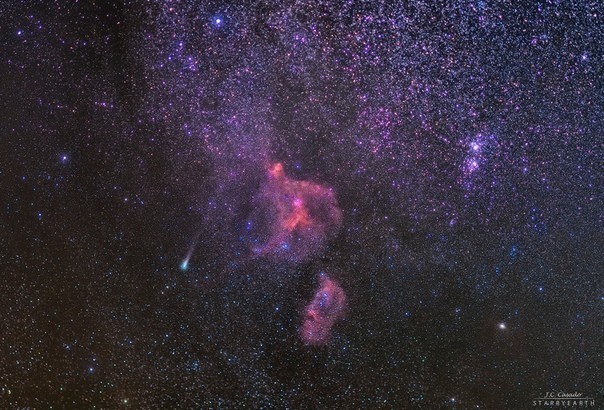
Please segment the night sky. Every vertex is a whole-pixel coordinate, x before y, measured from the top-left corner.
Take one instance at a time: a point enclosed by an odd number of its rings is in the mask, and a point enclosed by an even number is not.
[[[580,393],[604,404],[604,224],[604,4],[600,1],[313,1],[199,1],[5,0],[0,3],[0,288],[0,408],[328,408],[523,409],[550,392]]]

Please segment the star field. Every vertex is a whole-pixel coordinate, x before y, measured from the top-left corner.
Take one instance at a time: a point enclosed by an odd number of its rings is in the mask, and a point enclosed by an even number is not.
[[[527,408],[548,392],[579,392],[603,405],[603,342],[604,76],[604,5],[597,1],[232,1],[7,1],[0,3],[0,191],[4,200],[0,214],[0,315],[0,408],[401,408],[504,409]]]

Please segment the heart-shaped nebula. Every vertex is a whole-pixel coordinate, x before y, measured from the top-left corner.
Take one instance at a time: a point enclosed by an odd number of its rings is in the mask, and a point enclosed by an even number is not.
[[[292,179],[287,176],[281,163],[276,163],[269,168],[264,182],[255,201],[255,206],[247,224],[252,250],[254,255],[295,262],[306,260],[322,251],[327,241],[337,233],[342,223],[342,214],[333,191],[328,187],[312,182]]]

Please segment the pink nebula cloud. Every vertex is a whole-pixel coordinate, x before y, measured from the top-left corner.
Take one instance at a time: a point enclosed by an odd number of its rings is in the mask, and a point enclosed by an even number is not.
[[[296,261],[297,262],[313,256],[322,249],[329,238],[336,234],[342,223],[342,214],[332,190],[326,187],[310,181],[301,181],[292,179],[287,176],[281,163],[276,163],[269,168],[266,181],[257,199],[257,209],[252,217],[260,227],[260,234],[256,244],[253,249],[256,255]]]
[[[328,341],[331,334],[331,330],[335,323],[343,316],[346,304],[346,297],[343,290],[336,281],[328,278],[325,274],[321,274],[320,281],[320,285],[313,299],[305,309],[303,322],[299,332],[301,338],[306,345],[317,346],[323,345]]]

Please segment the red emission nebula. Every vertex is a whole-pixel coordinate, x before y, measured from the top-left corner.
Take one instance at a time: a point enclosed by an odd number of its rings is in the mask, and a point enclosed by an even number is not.
[[[274,258],[299,262],[315,255],[323,248],[327,240],[339,230],[342,219],[342,214],[334,194],[330,188],[308,181],[300,181],[291,179],[286,175],[281,163],[276,163],[269,168],[266,182],[259,195],[259,212],[254,216],[260,221],[264,221],[261,237],[253,250],[256,255],[275,257]]]
[[[266,179],[255,199],[255,207],[247,226],[251,238],[253,251],[256,256],[270,258],[280,262],[299,263],[318,255],[324,248],[328,240],[338,232],[342,223],[342,214],[332,190],[322,185],[308,181],[291,179],[287,176],[281,163],[276,163],[268,168]],[[299,333],[301,339],[307,346],[321,346],[326,344],[330,338],[332,327],[344,314],[346,299],[344,291],[335,280],[328,277],[324,272],[319,277],[320,282],[313,299],[305,308]]]
[[[320,276],[320,285],[313,299],[305,310],[303,323],[299,334],[306,345],[312,345],[317,346],[325,344],[329,339],[331,333],[331,329],[338,319],[340,319],[343,315],[346,303],[346,298],[343,290],[336,281],[329,278],[323,272]]]

